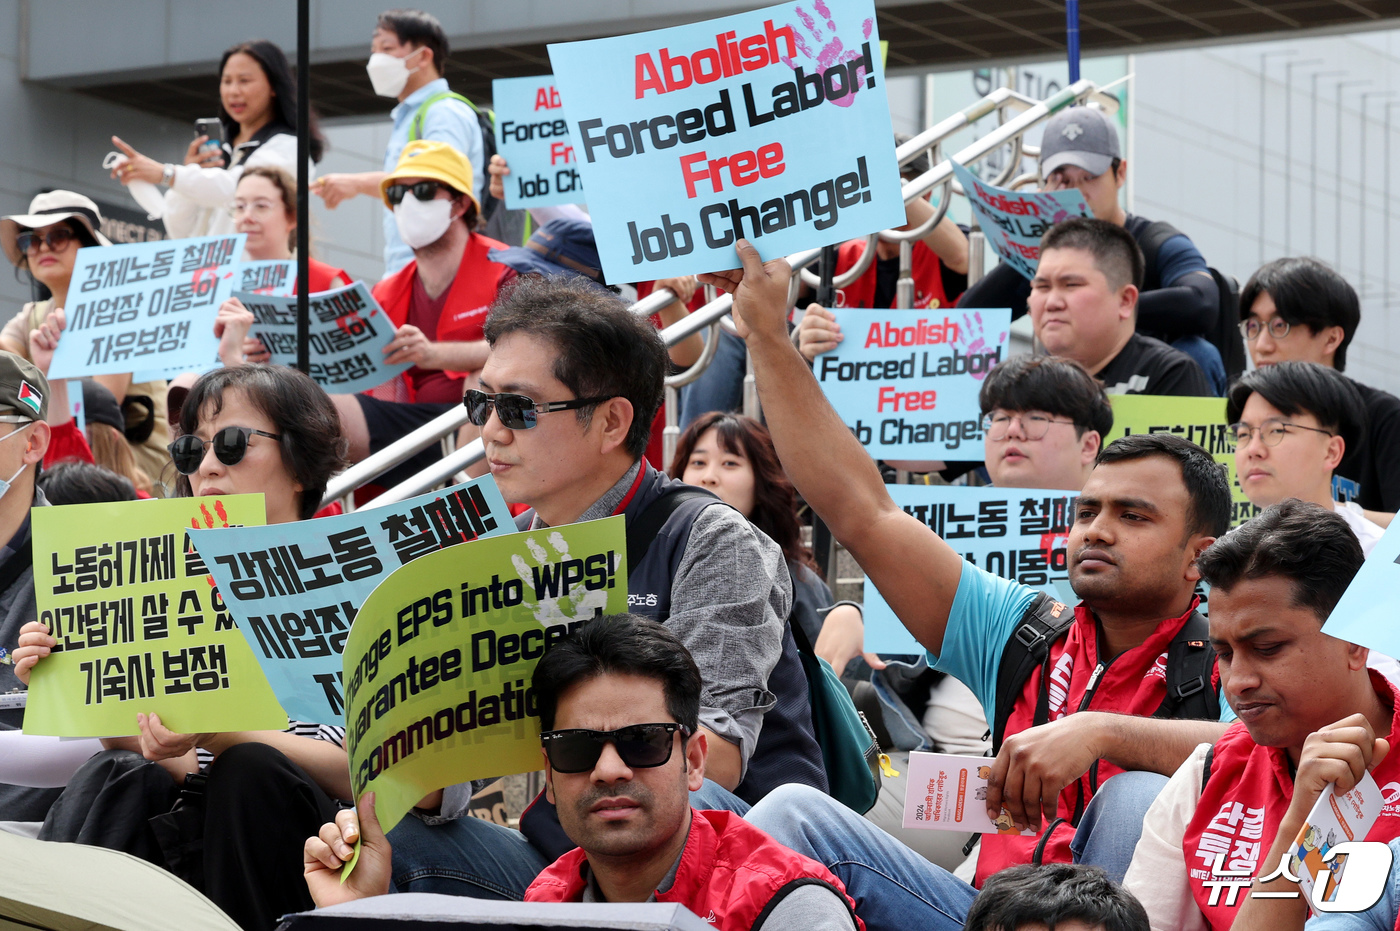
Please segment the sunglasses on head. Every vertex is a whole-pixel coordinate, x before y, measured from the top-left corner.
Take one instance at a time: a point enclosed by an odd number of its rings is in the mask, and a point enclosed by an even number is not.
[[[572,729],[548,731],[540,736],[552,770],[566,774],[588,772],[595,767],[607,743],[612,743],[623,763],[630,768],[651,768],[664,765],[671,759],[674,743],[671,736],[679,731],[684,742],[691,734],[689,727],[675,723],[649,723],[630,726],[611,731]]]
[[[16,245],[19,250],[24,253],[37,251],[40,242],[47,244],[50,250],[56,252],[66,247],[68,243],[77,239],[77,232],[66,226],[57,226],[42,234],[36,231],[28,230],[19,233],[16,238]]]
[[[538,414],[567,410],[575,410],[600,403],[610,399],[605,397],[586,398],[554,402],[536,402],[527,396],[509,393],[490,394],[474,389],[468,389],[462,402],[467,409],[470,422],[477,426],[485,426],[494,407],[502,426],[512,430],[522,430],[536,427]]]
[[[394,183],[388,186],[384,192],[391,206],[396,206],[400,204],[407,193],[411,191],[414,197],[422,203],[434,199],[438,190],[443,189],[452,190],[445,185],[436,181],[420,181],[411,185]]]
[[[198,471],[203,461],[207,447],[211,445],[218,460],[225,465],[232,466],[240,462],[247,452],[250,436],[254,434],[280,441],[282,436],[248,427],[232,426],[219,430],[209,442],[193,434],[184,434],[167,446],[177,471],[188,476]]]

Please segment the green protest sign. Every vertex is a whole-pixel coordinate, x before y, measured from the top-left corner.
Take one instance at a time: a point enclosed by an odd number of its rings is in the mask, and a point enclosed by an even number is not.
[[[59,646],[33,669],[24,724],[26,733],[70,737],[137,735],[137,712],[156,712],[176,732],[196,733],[285,728],[288,721],[240,631],[224,606],[201,558],[190,543],[186,530],[265,524],[262,494],[33,508],[34,585],[39,619],[48,626]]]
[[[538,719],[530,680],[539,657],[567,633],[595,616],[628,611],[624,518],[615,518],[480,539],[425,555],[391,573],[367,598],[357,614],[344,649],[345,716],[352,785],[355,797],[374,790],[378,818],[387,832],[426,794],[448,785],[538,769],[541,765]]]

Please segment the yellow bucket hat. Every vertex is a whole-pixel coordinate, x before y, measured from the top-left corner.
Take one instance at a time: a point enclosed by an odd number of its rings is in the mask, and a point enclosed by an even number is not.
[[[387,188],[401,178],[425,178],[439,181],[468,196],[480,212],[481,206],[473,192],[473,174],[471,162],[460,152],[449,144],[431,140],[415,140],[406,145],[394,170],[381,181],[381,196],[386,206],[390,206],[387,195]]]

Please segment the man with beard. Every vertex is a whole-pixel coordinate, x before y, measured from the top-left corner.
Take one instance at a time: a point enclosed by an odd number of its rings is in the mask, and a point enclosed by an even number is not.
[[[977,881],[1004,867],[1025,862],[1091,862],[1122,878],[1145,806],[1197,744],[1222,735],[1214,664],[1195,596],[1197,556],[1229,527],[1230,491],[1223,471],[1203,449],[1169,434],[1120,438],[1102,451],[1078,501],[1069,539],[1069,576],[1082,604],[1073,610],[1032,589],[993,576],[967,563],[926,524],[903,512],[890,498],[872,461],[835,412],[786,334],[788,264],[782,259],[763,264],[750,244],[738,243],[743,269],[701,277],[734,294],[734,317],[754,359],[761,399],[781,459],[798,489],[864,569],[903,623],[929,652],[931,663],[965,682],[982,701],[998,749],[986,802],[991,818],[1006,809],[1016,824],[1038,836],[984,835]],[[747,817],[785,844],[829,866],[846,884],[869,927],[886,931],[928,926],[960,929],[974,890],[819,793],[785,786],[769,794]],[[1105,831],[1093,830],[1104,809],[1118,806]]]

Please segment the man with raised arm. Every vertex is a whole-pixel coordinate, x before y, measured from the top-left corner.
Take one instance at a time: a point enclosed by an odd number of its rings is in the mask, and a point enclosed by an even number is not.
[[[1108,863],[1121,878],[1135,834],[1131,827],[1150,799],[1197,744],[1222,734],[1213,664],[1195,607],[1196,556],[1229,526],[1229,489],[1222,470],[1201,448],[1166,434],[1123,438],[1104,450],[1082,493],[1069,541],[1070,580],[1083,603],[1073,611],[1042,594],[968,565],[924,524],[895,506],[870,458],[828,403],[786,331],[788,265],[783,259],[764,264],[749,242],[738,243],[743,269],[702,277],[734,294],[734,317],[754,360],[760,394],[780,457],[799,490],[847,547],[939,668],[961,679],[981,698],[999,746],[986,802],[993,818],[1005,808],[1016,823],[1043,836],[987,835],[978,866],[978,881],[1005,866],[1033,860]],[[749,814],[754,823],[841,874],[871,928],[960,927],[974,890],[820,794],[786,786],[771,794]],[[1096,809],[1087,807],[1102,783],[1122,771],[1137,771],[1103,792],[1119,808],[1112,831],[1094,832]],[[1195,674],[1169,690],[1166,659],[1181,636],[1191,636]],[[1031,660],[1001,673],[1006,652]]]

